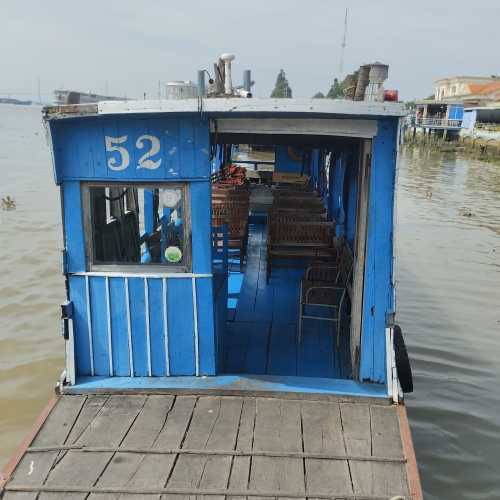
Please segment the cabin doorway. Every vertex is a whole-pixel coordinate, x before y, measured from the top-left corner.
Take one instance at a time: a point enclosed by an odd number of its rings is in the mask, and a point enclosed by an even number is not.
[[[356,377],[360,348],[366,223],[369,188],[369,152],[372,141],[345,137],[293,136],[230,136],[214,138],[212,160],[212,225],[215,232],[224,229],[227,233],[228,257],[227,295],[215,295],[218,333],[219,373],[333,379],[352,379]]]

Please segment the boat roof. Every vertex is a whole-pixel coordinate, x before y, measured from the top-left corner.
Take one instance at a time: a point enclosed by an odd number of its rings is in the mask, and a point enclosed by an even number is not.
[[[343,117],[360,118],[401,117],[407,115],[403,103],[318,99],[224,98],[193,98],[189,99],[169,100],[105,101],[92,104],[49,106],[44,108],[44,119],[49,120],[88,116],[134,114],[186,114],[203,113],[211,117],[223,116],[254,117],[260,116],[285,117],[315,117],[334,118]]]

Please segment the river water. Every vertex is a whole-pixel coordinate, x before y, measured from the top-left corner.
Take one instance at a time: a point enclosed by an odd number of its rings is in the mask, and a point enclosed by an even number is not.
[[[426,499],[453,500],[500,499],[500,166],[459,157],[410,149],[402,152],[400,159],[397,202],[397,240],[398,319],[405,333],[414,371],[415,393],[407,398],[412,430]],[[64,298],[60,264],[61,235],[58,190],[53,184],[50,155],[41,122],[41,108],[0,105],[0,198],[9,195],[17,201],[16,211],[0,211],[0,467],[7,461],[49,398],[63,365],[63,343],[59,333],[58,306]]]

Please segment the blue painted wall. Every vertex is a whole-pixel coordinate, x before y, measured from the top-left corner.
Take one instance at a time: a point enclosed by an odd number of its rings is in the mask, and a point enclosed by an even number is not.
[[[287,172],[301,174],[303,166],[303,162],[294,160],[289,154],[287,146],[276,146],[275,161],[275,172]],[[303,155],[303,150],[299,148],[294,148],[295,152],[300,155]],[[303,174],[309,175],[307,171]],[[304,168],[307,170],[307,164]]]
[[[394,309],[392,280],[393,270],[393,216],[396,163],[397,119],[383,119],[378,121],[378,134],[373,140],[368,227],[365,270],[363,318],[361,348],[360,379],[383,383],[386,379],[385,333],[387,316]]]
[[[197,116],[191,117],[164,117],[153,115],[147,117],[121,116],[117,117],[107,116],[67,120],[58,120],[51,122],[51,131],[54,147],[55,169],[56,184],[66,180],[174,180],[202,178],[208,179],[210,175],[208,121]],[[159,142],[159,151],[146,158],[155,164],[140,167],[140,161],[146,153],[153,153],[150,140],[137,141],[144,135],[154,136]],[[124,148],[129,160],[128,166],[122,170],[118,170],[123,164],[123,154],[110,148]],[[106,136],[111,140],[111,146],[106,147]]]
[[[346,171],[347,179],[347,195],[345,196],[346,202],[346,211],[345,234],[349,246],[353,251],[354,247],[354,243],[356,232],[356,215],[357,207],[358,185],[358,177],[359,155],[351,155],[349,159],[348,167]]]
[[[461,105],[450,105],[450,107],[448,113],[448,119],[453,120],[462,120],[464,115],[464,107]]]
[[[171,375],[196,375],[196,367],[192,278],[168,278],[164,281],[160,278],[136,278],[108,277],[110,304],[109,319],[106,304],[106,277],[88,276],[89,305],[87,309],[86,277],[79,275],[69,275],[70,298],[74,305],[74,332],[76,368],[78,376],[90,376],[93,368],[95,376],[148,376],[151,367],[151,376],[168,376],[168,365]],[[197,278],[195,286],[198,305],[198,316],[199,375],[214,375],[216,359],[213,315],[212,282],[211,278]],[[165,328],[163,313],[163,294],[167,296],[167,328]],[[130,314],[130,328],[132,343],[130,347],[128,333],[129,323],[128,310]],[[168,356],[165,342],[165,334],[168,335]],[[148,308],[146,308],[146,286],[148,299]],[[149,349],[147,331],[149,321]],[[128,289],[128,308],[127,303],[127,285]],[[108,319],[110,328],[108,333]]]
[[[104,276],[84,275],[87,270],[81,188],[81,181],[131,182],[186,181],[189,187],[188,201],[192,228],[192,273],[209,275],[212,271],[210,195],[209,133],[207,121],[198,117],[153,117],[102,117],[54,121],[51,126],[54,149],[56,183],[63,185],[63,219],[69,278],[69,294],[74,306],[74,322],[75,358],[77,375],[116,376],[215,375],[217,362],[214,317],[213,281],[209,277],[193,278],[152,278],[146,274],[127,278],[108,272]],[[159,150],[151,149],[154,145],[151,139],[138,139],[144,135],[158,138]],[[151,211],[150,200],[146,199],[146,209]],[[156,268],[156,274],[170,271]],[[163,324],[165,308],[167,325]],[[196,347],[200,355],[196,360]],[[109,292],[109,309],[106,298]],[[131,345],[128,333],[130,327]]]
[[[330,182],[329,189],[328,212],[332,219],[336,221],[336,236],[341,237],[345,236],[346,208],[344,201],[344,193],[345,185],[344,181],[347,167],[347,158],[346,153],[341,153],[335,161],[334,168],[330,169],[329,184]]]

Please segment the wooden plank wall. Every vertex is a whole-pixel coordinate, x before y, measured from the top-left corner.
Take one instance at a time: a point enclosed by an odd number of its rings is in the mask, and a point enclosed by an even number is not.
[[[212,272],[210,198],[209,132],[207,120],[198,116],[166,117],[152,115],[145,117],[102,117],[53,123],[51,129],[54,146],[56,182],[62,184],[64,233],[67,258],[66,271],[69,275],[69,298],[74,304],[74,335],[76,375],[119,376],[215,375],[216,362]],[[121,272],[89,274],[86,252],[82,207],[81,184],[85,181],[127,182],[187,182],[189,187],[188,203],[191,220],[191,274],[184,278],[162,276],[169,269],[158,269],[154,277],[142,273],[128,274]],[[160,165],[154,169],[140,167],[140,158],[145,152],[138,139],[145,134],[154,135],[160,141],[160,149],[152,159]],[[119,143],[129,156],[129,165],[122,170],[109,168],[110,160],[123,161],[123,156],[106,150],[106,136],[127,139]]]
[[[111,277],[71,275],[69,279],[70,295],[74,305],[74,328],[76,376],[145,376],[214,375],[216,362],[212,290],[212,277],[194,278],[197,307],[197,325],[195,325],[195,310],[193,302],[193,278],[129,277]],[[106,307],[106,286],[109,286],[110,308]],[[199,356],[196,360],[196,336],[198,340]],[[164,312],[167,321],[164,325]]]
[[[392,281],[393,251],[393,218],[396,160],[397,129],[398,121],[393,119],[379,120],[378,135],[374,138],[370,184],[370,197],[368,219],[368,232],[366,253],[361,353],[360,380],[366,380],[382,383],[386,383],[386,355],[385,340],[386,317],[393,309],[393,285]]]
[[[209,137],[208,120],[199,116],[169,117],[150,115],[145,117],[119,117],[107,116],[57,121],[51,122],[51,132],[53,143],[56,183],[73,180],[157,180],[210,179],[209,154]],[[146,153],[144,149],[137,148],[137,139],[145,134],[153,135],[160,140],[160,151],[152,159],[161,159],[161,165],[156,169],[137,169],[139,158]],[[127,139],[119,144],[129,152],[130,164],[125,170],[112,170],[107,167],[107,163],[113,154],[106,152],[104,136]]]

